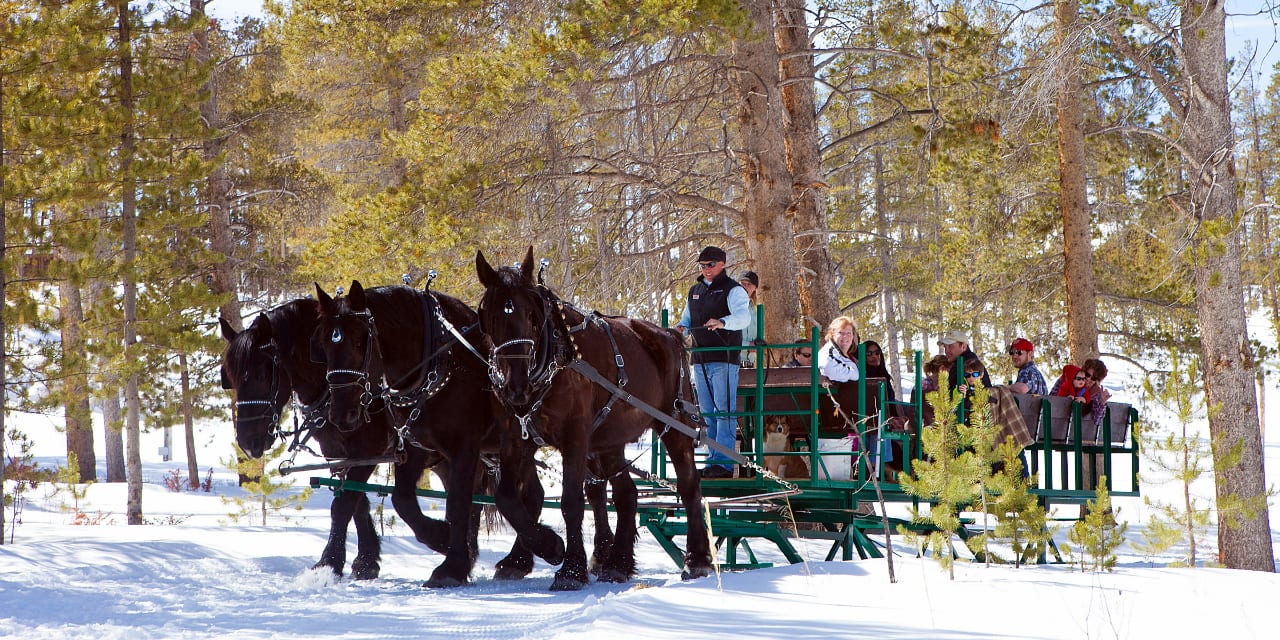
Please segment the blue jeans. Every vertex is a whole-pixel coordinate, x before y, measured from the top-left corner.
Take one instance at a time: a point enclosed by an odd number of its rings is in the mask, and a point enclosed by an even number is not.
[[[736,410],[736,400],[739,375],[739,363],[713,362],[693,365],[693,376],[700,410],[708,427],[708,434],[713,440],[731,451],[736,451],[736,437],[737,429],[736,418],[725,416],[709,417],[708,413],[727,413]],[[718,464],[732,470],[732,460],[722,453],[711,448],[707,459],[708,465]]]

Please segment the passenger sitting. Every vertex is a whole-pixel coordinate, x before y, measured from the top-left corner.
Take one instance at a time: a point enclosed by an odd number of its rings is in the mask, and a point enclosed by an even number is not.
[[[882,348],[877,342],[869,340],[863,343],[865,356],[866,374],[868,378],[883,378],[885,382],[887,400],[895,403],[897,399],[891,375],[886,365]]]
[[[1086,375],[1080,367],[1069,364],[1064,366],[1061,375],[1051,388],[1049,395],[1074,398],[1076,402],[1084,403],[1088,401],[1088,389],[1086,385]]]
[[[783,368],[812,367],[812,348],[807,345],[802,345],[794,349],[792,359],[785,364]]]

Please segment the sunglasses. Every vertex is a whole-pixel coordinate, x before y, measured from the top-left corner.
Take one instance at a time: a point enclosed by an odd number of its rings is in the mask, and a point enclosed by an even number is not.
[[[1083,375],[1090,380],[1097,380],[1099,379],[1095,377],[1093,373],[1086,372]]]
[[[868,357],[873,356],[878,356],[882,355],[881,351],[877,350],[869,350],[865,353]]]
[[[976,378],[981,378],[983,374],[983,373],[979,371],[975,371],[973,372],[969,372],[965,374],[967,377]]]
[[[812,357],[812,353],[810,352],[797,352],[797,356],[808,358]]]
[[[1008,352],[1009,355],[1014,356],[1020,356],[1024,354],[1025,352],[1021,350],[1015,349],[1010,349]]]
[[[698,263],[701,268],[705,269],[714,267],[718,263],[715,261],[710,261],[706,262],[700,262]]]
[[[1084,374],[1080,374],[1074,377],[1075,380],[1082,381],[1086,379],[1086,375]]]

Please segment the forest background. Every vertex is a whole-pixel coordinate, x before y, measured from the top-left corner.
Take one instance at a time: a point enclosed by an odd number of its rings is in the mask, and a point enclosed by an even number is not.
[[[1261,451],[1259,385],[1276,384],[1277,347],[1248,340],[1244,317],[1258,311],[1280,326],[1275,269],[1280,88],[1259,62],[1276,43],[1274,26],[1263,51],[1226,52],[1222,0],[1143,1],[681,0],[651,1],[267,0],[262,16],[229,23],[210,18],[206,0],[146,4],[81,0],[0,0],[0,172],[5,410],[63,414],[69,462],[84,480],[128,481],[130,523],[142,522],[138,433],[229,413],[218,383],[218,316],[241,328],[246,315],[321,287],[421,283],[431,269],[441,274],[434,287],[475,301],[474,251],[510,263],[529,246],[551,260],[547,282],[580,306],[645,318],[682,307],[699,246],[727,247],[733,272],[760,272],[768,340],[789,343],[840,314],[853,315],[863,336],[882,342],[894,377],[911,376],[911,350],[929,351],[938,333],[965,329],[997,378],[1013,376],[1002,349],[1016,336],[1029,337],[1045,370],[1096,355],[1142,365],[1156,390],[1194,369],[1211,427],[1221,560],[1229,567],[1273,570]],[[99,478],[92,428],[95,405],[106,423],[105,478]],[[23,437],[0,424],[3,460],[19,460]],[[1280,9],[1266,0],[1244,13],[1273,25]],[[199,477],[193,450],[187,452],[191,482]]]

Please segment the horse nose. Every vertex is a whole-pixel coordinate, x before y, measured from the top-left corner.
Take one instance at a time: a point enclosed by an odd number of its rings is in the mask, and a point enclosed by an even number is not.
[[[340,433],[350,433],[356,430],[360,424],[360,412],[358,408],[353,406],[340,409],[335,406],[331,412],[330,420],[337,428]]]

